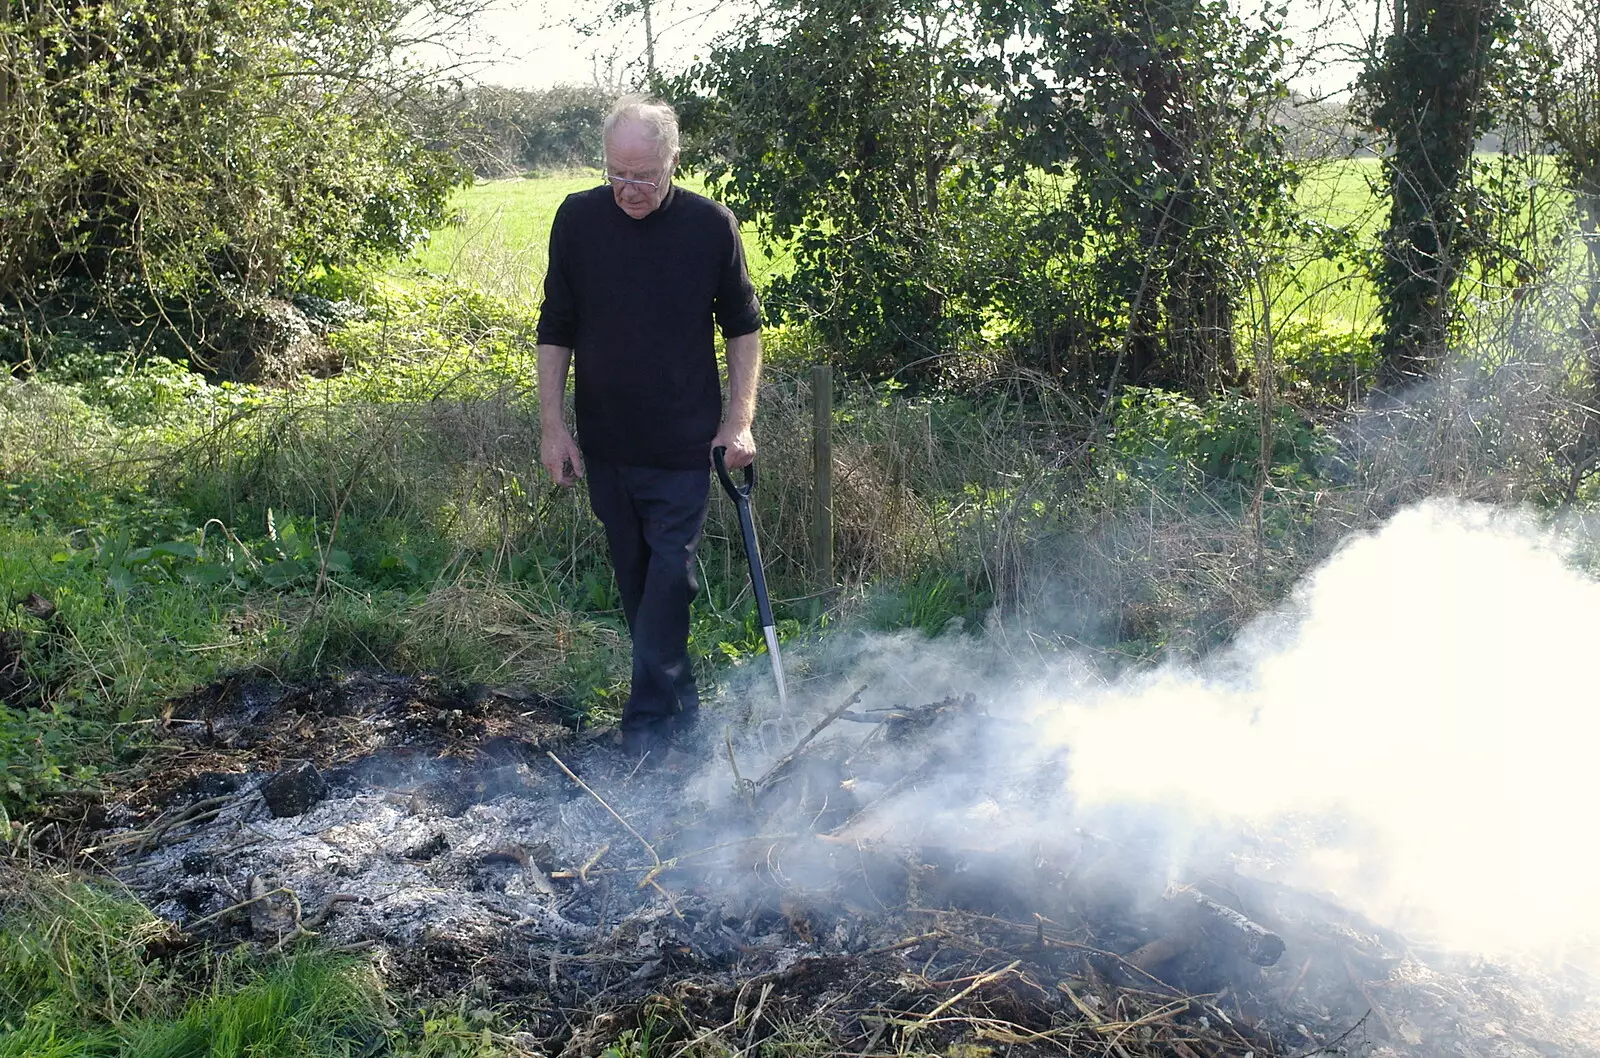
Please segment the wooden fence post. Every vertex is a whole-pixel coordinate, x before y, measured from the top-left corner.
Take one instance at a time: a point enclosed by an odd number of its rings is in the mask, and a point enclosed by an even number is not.
[[[813,618],[819,616],[829,603],[835,586],[833,544],[831,428],[833,387],[831,365],[814,365],[811,374],[813,405],[813,438],[812,549],[817,594],[812,605]]]

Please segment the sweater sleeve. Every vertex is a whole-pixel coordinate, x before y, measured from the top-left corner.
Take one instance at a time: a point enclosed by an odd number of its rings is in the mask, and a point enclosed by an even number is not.
[[[744,249],[737,222],[732,213],[724,210],[731,237],[730,246],[726,254],[714,306],[715,317],[725,339],[738,337],[758,331],[761,325],[761,307],[759,299],[748,273]]]
[[[572,264],[564,250],[568,242],[566,229],[571,225],[570,197],[558,209],[551,226],[547,267],[544,283],[544,297],[537,323],[537,344],[573,348],[577,339],[577,304],[573,293],[570,271]]]

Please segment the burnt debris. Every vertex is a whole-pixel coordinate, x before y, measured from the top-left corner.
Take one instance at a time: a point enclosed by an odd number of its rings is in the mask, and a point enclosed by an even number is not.
[[[274,951],[305,943],[380,950],[392,985],[437,998],[487,990],[536,1051],[573,1058],[597,1055],[627,1030],[648,1028],[654,1040],[718,1040],[741,1052],[800,1034],[833,1053],[1062,1054],[1204,1058],[1339,1053],[1523,1055],[1600,1053],[1594,1005],[1552,982],[1537,996],[1494,967],[1420,950],[1328,900],[1238,873],[1221,861],[1169,879],[1158,851],[1075,828],[1060,815],[1070,760],[1014,768],[982,702],[969,696],[912,706],[842,700],[792,731],[701,726],[701,740],[658,760],[630,758],[606,733],[576,730],[559,704],[522,691],[499,694],[380,674],[356,674],[287,691],[240,684],[189,700],[172,721],[174,768],[123,802],[90,852],[190,937],[251,941]],[[293,813],[267,807],[265,790],[282,774],[318,774],[323,793]]]
[[[261,784],[261,795],[271,815],[276,818],[300,816],[320,802],[328,793],[328,784],[313,763],[302,761],[276,772]]]

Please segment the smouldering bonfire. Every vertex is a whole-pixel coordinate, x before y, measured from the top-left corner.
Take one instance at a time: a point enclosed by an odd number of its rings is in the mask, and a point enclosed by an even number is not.
[[[1025,723],[994,716],[973,696],[905,707],[862,705],[859,693],[783,731],[768,725],[746,741],[718,729],[660,761],[629,760],[606,734],[573,730],[556,704],[514,688],[463,694],[428,680],[357,673],[287,692],[236,684],[192,697],[170,720],[182,767],[126,797],[89,853],[191,937],[235,936],[274,950],[306,943],[373,952],[391,982],[427,997],[490,995],[538,1052],[589,1057],[632,1030],[685,1054],[784,1045],[817,1053],[1079,1054],[1266,1057],[1320,1052],[1511,1055],[1600,1053],[1595,1010],[1578,990],[1414,946],[1327,899],[1244,875],[1222,860],[1174,879],[1160,843],[1094,835],[1064,814],[1067,755],[1033,755],[1019,772],[1005,750],[1033,738]]]

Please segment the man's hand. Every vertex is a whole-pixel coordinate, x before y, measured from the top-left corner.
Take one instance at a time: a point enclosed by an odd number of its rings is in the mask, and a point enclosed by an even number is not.
[[[740,429],[724,423],[711,444],[711,448],[724,447],[726,450],[724,458],[726,467],[731,470],[748,466],[753,463],[756,453],[756,448],[751,431],[748,427]]]
[[[584,469],[580,451],[569,430],[562,429],[543,432],[541,438],[541,462],[558,485],[572,486],[584,475]]]

